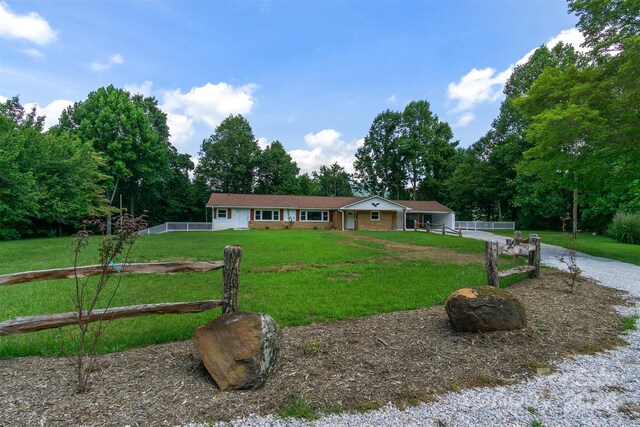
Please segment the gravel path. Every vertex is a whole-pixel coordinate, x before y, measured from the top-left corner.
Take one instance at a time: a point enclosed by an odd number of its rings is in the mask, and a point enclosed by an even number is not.
[[[640,331],[632,331],[626,337],[630,345],[593,356],[577,356],[560,364],[557,373],[543,377],[537,377],[513,386],[475,389],[443,395],[437,402],[422,405],[401,411],[392,406],[386,406],[378,410],[360,414],[343,414],[328,416],[312,422],[290,419],[283,419],[273,416],[262,417],[254,416],[235,420],[230,424],[238,426],[445,426],[453,427],[472,426],[640,426]],[[591,256],[579,253],[577,262],[584,275],[597,280],[607,286],[628,291],[636,300],[640,300],[640,266]],[[559,268],[564,266],[555,258],[565,253],[565,249],[543,243],[541,257],[542,264]],[[482,240],[497,240],[503,243],[504,237],[484,232],[466,232],[465,236]],[[640,308],[637,304],[633,307],[620,308],[626,314],[640,314]]]

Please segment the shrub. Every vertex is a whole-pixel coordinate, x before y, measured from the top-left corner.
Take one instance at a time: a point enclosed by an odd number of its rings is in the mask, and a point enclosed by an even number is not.
[[[608,235],[618,241],[623,243],[640,244],[640,214],[632,213],[618,212],[614,217],[611,224],[609,226],[607,232]]]

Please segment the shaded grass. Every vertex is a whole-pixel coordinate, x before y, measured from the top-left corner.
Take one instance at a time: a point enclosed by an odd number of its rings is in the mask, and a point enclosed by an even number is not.
[[[609,237],[601,235],[594,235],[586,233],[580,233],[575,243],[575,249],[581,252],[594,256],[606,258],[625,262],[637,265],[640,265],[640,245],[631,244],[618,242]],[[540,237],[543,243],[555,245],[567,248],[574,245],[570,235],[557,231],[542,231],[522,230],[523,237],[527,237],[533,233],[537,233]],[[513,231],[507,230],[492,230],[493,233],[503,235],[509,237],[513,236]]]
[[[241,310],[268,313],[283,327],[365,316],[387,312],[420,308],[443,303],[450,293],[461,287],[483,285],[486,281],[483,263],[473,262],[463,265],[448,263],[444,260],[404,259],[390,256],[384,245],[373,242],[369,245],[351,245],[348,235],[334,232],[287,230],[199,233],[175,233],[142,237],[134,248],[132,261],[206,260],[221,259],[224,245],[240,244],[244,249],[239,299]],[[166,275],[125,275],[112,306],[221,298],[221,272],[214,271],[205,273],[185,273]],[[113,321],[99,342],[98,352],[109,352],[170,341],[190,338],[196,328],[219,315],[220,309],[199,314],[159,315]],[[19,316],[72,311],[73,280],[58,280],[0,287],[0,320]],[[0,272],[14,272],[71,265],[71,248],[68,238],[58,239],[42,239],[0,243]],[[75,328],[70,327],[0,338],[0,358],[30,355],[61,355],[64,349],[72,350],[68,331]],[[405,243],[414,242],[458,246],[460,241],[476,241],[415,233],[406,233],[412,236]],[[295,264],[302,268],[295,271],[252,272],[252,269]],[[508,259],[501,261],[501,268],[509,268],[515,262]],[[520,279],[523,275],[502,280],[504,286]],[[92,254],[98,249],[95,240],[87,252]],[[402,233],[376,233],[376,237],[398,235]],[[88,255],[82,263],[91,263]],[[115,275],[109,285],[115,284]]]

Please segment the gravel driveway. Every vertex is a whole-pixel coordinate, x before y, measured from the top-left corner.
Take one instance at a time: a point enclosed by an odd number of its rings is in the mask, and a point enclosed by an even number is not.
[[[241,426],[448,426],[547,426],[640,426],[640,332],[634,331],[625,336],[630,345],[593,356],[576,356],[560,364],[556,373],[542,377],[537,377],[513,386],[471,389],[443,395],[437,402],[422,405],[401,411],[391,406],[361,414],[344,414],[328,416],[312,422],[272,417],[250,417],[236,420],[231,424]],[[640,298],[640,266],[591,256],[579,253],[577,262],[584,275],[597,280],[607,286],[628,291],[637,303]],[[566,252],[563,248],[542,244],[541,260],[544,265],[562,268],[556,257]],[[465,232],[465,236],[476,239],[504,241],[504,237],[485,232]],[[632,307],[621,308],[625,315],[640,313],[638,304]]]

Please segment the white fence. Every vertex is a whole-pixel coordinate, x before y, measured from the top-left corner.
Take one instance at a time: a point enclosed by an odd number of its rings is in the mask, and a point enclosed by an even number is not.
[[[213,230],[211,222],[166,222],[166,223],[158,225],[145,229],[139,231],[138,233],[139,235],[148,234],[157,234],[178,231],[209,231]]]
[[[455,221],[455,228],[458,230],[515,230],[515,222],[498,222],[476,221]]]

